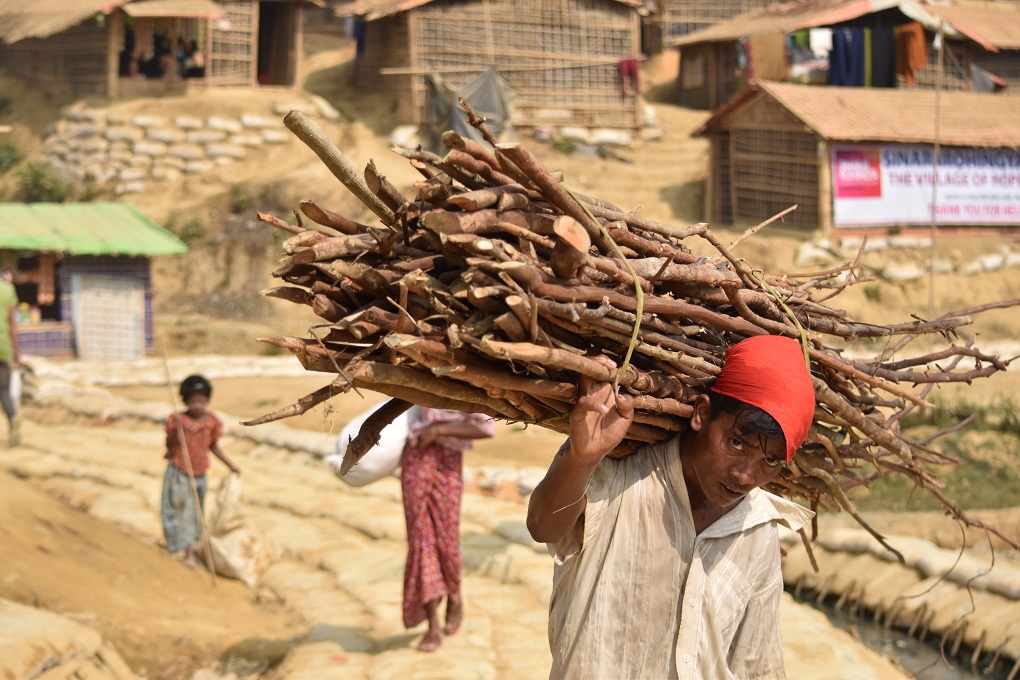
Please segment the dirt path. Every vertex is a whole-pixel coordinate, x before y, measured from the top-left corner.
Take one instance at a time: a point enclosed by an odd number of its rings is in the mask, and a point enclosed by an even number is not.
[[[0,470],[0,552],[18,557],[7,561],[0,583],[0,596],[62,612],[99,629],[120,651],[136,673],[151,678],[189,678],[198,669],[269,679],[300,678],[485,678],[494,680],[547,677],[546,605],[551,583],[551,561],[545,550],[526,535],[523,504],[474,493],[465,496],[462,530],[468,615],[464,630],[433,656],[412,650],[421,630],[407,631],[401,626],[399,605],[405,545],[398,481],[389,477],[361,490],[347,487],[325,472],[315,456],[230,437],[223,444],[245,471],[246,505],[255,520],[285,552],[254,591],[222,578],[214,589],[203,574],[190,570],[161,551],[158,502],[163,467],[160,428],[154,423],[124,416],[102,426],[85,417],[74,418],[54,404],[29,409],[24,446],[4,452]],[[782,613],[790,677],[818,677],[822,667],[830,678],[881,677],[902,678],[892,666],[829,625],[819,613],[788,600]],[[489,459],[518,459],[519,447],[542,449],[501,431]],[[247,395],[279,394],[297,386],[291,379],[267,378],[245,382]],[[163,404],[117,398],[122,415],[148,405],[158,412]],[[227,402],[235,387],[227,379],[217,382],[217,395]],[[214,492],[224,471],[220,465],[211,472],[210,489]],[[845,669],[829,669],[833,652],[845,660]]]

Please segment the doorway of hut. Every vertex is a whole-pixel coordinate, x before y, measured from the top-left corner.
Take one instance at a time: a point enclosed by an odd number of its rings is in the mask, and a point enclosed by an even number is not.
[[[132,81],[179,81],[183,79],[205,78],[205,56],[208,31],[206,19],[179,17],[148,17],[140,10],[132,10],[135,15],[127,14],[118,38],[121,48],[118,55],[118,74],[122,87],[130,90]]]
[[[259,2],[257,65],[257,80],[260,85],[289,87],[295,85],[297,78],[298,49],[300,32],[298,3],[275,0],[264,0]]]

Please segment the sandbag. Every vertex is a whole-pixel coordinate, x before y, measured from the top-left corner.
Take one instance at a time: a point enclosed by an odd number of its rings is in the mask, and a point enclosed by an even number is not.
[[[216,495],[216,505],[208,523],[209,545],[215,574],[240,580],[250,587],[255,585],[268,568],[280,555],[280,550],[255,524],[248,515],[241,500],[243,487],[241,474],[231,474],[222,481]]]
[[[408,436],[411,424],[416,416],[417,407],[413,407],[399,416],[380,433],[380,442],[373,447],[344,475],[340,474],[341,465],[347,448],[351,440],[356,437],[366,419],[386,402],[381,403],[352,419],[343,429],[338,437],[336,453],[325,457],[324,462],[339,479],[354,487],[361,487],[391,474],[399,467],[402,453]]]

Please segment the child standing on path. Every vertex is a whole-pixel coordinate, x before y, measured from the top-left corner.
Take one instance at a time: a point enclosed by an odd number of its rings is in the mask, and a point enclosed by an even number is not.
[[[207,486],[206,473],[210,466],[210,450],[235,474],[241,471],[220,448],[218,441],[223,431],[222,421],[208,409],[212,390],[210,382],[202,375],[192,375],[182,380],[179,393],[188,410],[170,415],[166,422],[166,453],[164,457],[169,460],[163,483],[161,510],[164,533],[168,551],[172,554],[185,550],[185,563],[191,566],[200,566],[195,550],[201,536],[201,528],[195,508],[180,436],[182,431],[198,494],[199,506],[198,512],[204,512],[204,499]]]

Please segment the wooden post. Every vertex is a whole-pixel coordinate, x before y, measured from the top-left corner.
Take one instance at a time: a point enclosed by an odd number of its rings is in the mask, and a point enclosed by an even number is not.
[[[293,60],[293,81],[291,85],[292,89],[298,89],[303,81],[303,10],[301,4],[293,4],[291,13],[294,28],[292,36],[291,47],[294,55]]]
[[[818,210],[819,226],[824,236],[829,237],[833,228],[833,200],[832,169],[829,144],[824,139],[819,139],[817,160],[818,164]]]
[[[734,157],[735,153],[735,130],[731,129],[728,132],[728,158],[731,210],[732,221],[735,225],[739,223],[739,209],[737,198],[737,188],[735,178],[736,175]]]
[[[422,108],[419,104],[418,97],[419,89],[424,93],[425,88],[421,86],[423,80],[423,76],[412,76],[408,78],[410,86],[411,107],[412,124],[419,127],[422,123]],[[411,9],[405,13],[407,23],[409,64],[416,69],[422,67],[418,60],[418,52],[416,43],[417,35],[414,25],[414,19],[415,10]]]
[[[110,14],[107,24],[107,84],[106,89],[108,98],[116,98],[119,93],[119,69],[120,63],[118,46],[119,42],[118,38],[123,35],[124,20],[123,10],[117,9]]]
[[[205,21],[204,52],[203,52],[205,67],[202,79],[204,85],[209,85],[212,81],[212,47],[213,19],[207,18]]]
[[[715,207],[716,203],[715,199],[718,183],[717,178],[719,153],[720,137],[717,133],[713,132],[709,134],[710,143],[708,163],[705,185],[704,202],[703,221],[713,224],[717,223],[717,217]]]
[[[250,39],[252,43],[251,55],[249,64],[250,78],[248,85],[255,88],[259,85],[258,70],[259,54],[260,32],[261,28],[260,17],[260,2],[250,2],[251,22],[252,29],[250,35]]]
[[[641,21],[636,10],[631,13],[632,56],[638,56],[641,52]],[[634,97],[632,110],[633,116],[633,123],[635,128],[641,128],[643,115],[641,104],[642,99],[639,85]],[[638,83],[643,82],[639,75]],[[640,62],[637,67],[640,73]]]
[[[720,90],[725,90],[724,84],[727,78],[727,74],[722,73],[720,66],[719,51],[717,47],[713,44],[706,49],[707,53],[705,78],[708,89],[707,97],[709,110],[713,110],[719,106],[718,99],[720,95]]]

